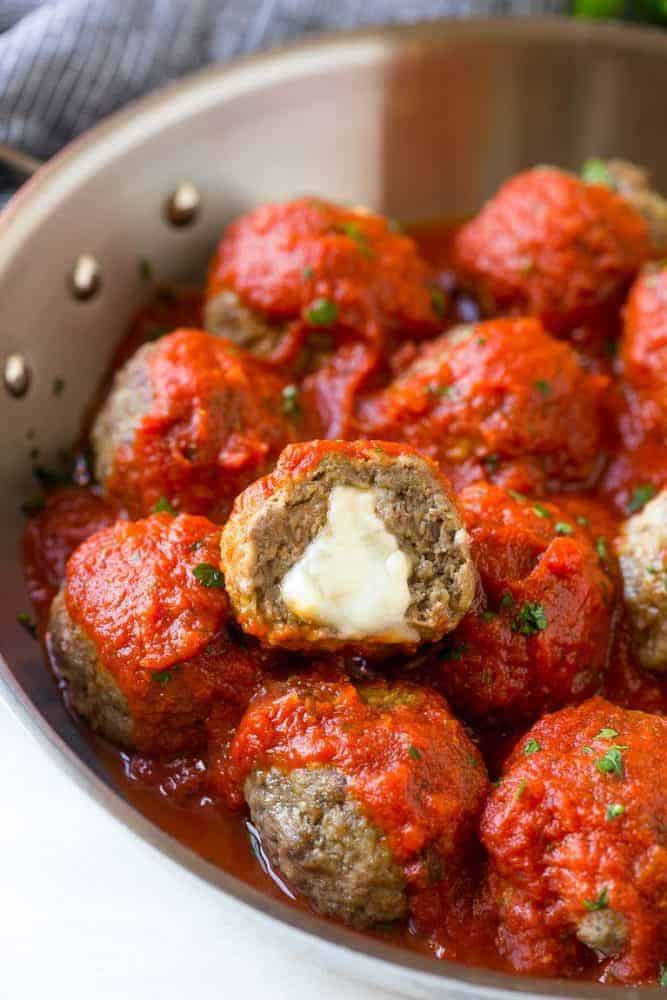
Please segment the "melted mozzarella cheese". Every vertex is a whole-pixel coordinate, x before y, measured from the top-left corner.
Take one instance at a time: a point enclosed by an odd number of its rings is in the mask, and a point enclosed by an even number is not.
[[[410,602],[408,582],[411,570],[410,561],[375,512],[376,490],[336,485],[330,494],[327,521],[315,538],[308,545],[299,561],[288,571],[281,583],[281,596],[287,607],[299,618],[332,628],[343,638],[355,639],[369,637],[389,642],[418,640],[418,634],[404,619]]]

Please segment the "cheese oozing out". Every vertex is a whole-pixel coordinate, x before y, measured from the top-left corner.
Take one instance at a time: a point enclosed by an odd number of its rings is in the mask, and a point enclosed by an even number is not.
[[[416,641],[420,636],[407,622],[405,616],[410,603],[408,582],[411,571],[410,561],[375,511],[377,493],[374,489],[337,486],[330,493],[327,521],[283,579],[280,587],[282,599],[291,612],[301,619],[334,629],[342,639],[357,639],[368,637],[387,642]]]

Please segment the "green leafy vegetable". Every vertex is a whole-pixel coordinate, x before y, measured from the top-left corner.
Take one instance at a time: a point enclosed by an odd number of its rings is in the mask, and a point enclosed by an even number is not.
[[[209,563],[201,563],[193,568],[192,572],[194,577],[204,586],[208,588],[223,588],[225,584],[224,575],[218,568]]]

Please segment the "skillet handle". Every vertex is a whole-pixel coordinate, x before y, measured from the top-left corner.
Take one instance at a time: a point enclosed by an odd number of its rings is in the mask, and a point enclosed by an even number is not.
[[[39,168],[42,164],[42,161],[25,152],[2,143],[0,143],[0,164],[7,168],[22,182],[31,177]]]

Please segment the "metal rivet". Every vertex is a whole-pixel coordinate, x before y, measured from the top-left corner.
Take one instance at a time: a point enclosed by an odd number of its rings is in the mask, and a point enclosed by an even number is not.
[[[11,354],[5,359],[3,374],[4,383],[7,390],[11,395],[17,398],[21,398],[27,393],[31,379],[31,373],[29,365],[23,356],[19,354]]]
[[[179,183],[174,191],[165,202],[164,212],[166,220],[172,225],[176,227],[186,226],[194,222],[199,213],[201,205],[201,199],[198,189],[190,182],[184,181]]]
[[[101,287],[101,268],[95,257],[88,253],[83,253],[76,260],[71,271],[69,281],[70,290],[75,299],[82,301],[87,301],[94,297]]]

